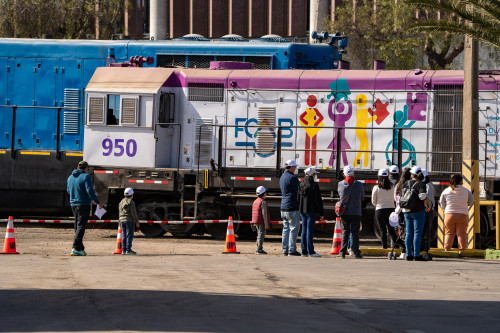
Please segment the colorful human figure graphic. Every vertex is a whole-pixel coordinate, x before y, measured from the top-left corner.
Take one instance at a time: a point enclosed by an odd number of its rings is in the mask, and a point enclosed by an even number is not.
[[[313,107],[316,105],[317,101],[316,97],[314,95],[310,95],[307,99],[307,103],[309,107],[299,116],[301,126],[315,126],[313,127],[304,128],[306,132],[305,145],[305,165],[309,165],[316,166],[317,133],[324,125],[323,120],[324,118],[321,114],[318,109]]]
[[[334,97],[329,103],[328,112],[329,118],[334,121],[334,126],[338,128],[342,128],[340,132],[341,138],[341,144],[342,158],[344,166],[348,165],[348,162],[346,150],[351,149],[349,144],[345,137],[345,130],[344,128],[347,121],[351,118],[352,114],[352,103],[348,100],[346,104],[348,105],[348,110],[345,114],[344,111],[345,107],[344,103],[340,103],[336,104],[336,112],[334,113],[332,109],[336,102]],[[333,166],[333,163],[336,157],[337,141],[337,136],[338,132],[336,129],[334,132],[334,137],[332,141],[328,147],[328,149],[332,149],[332,151],[329,162],[329,166]]]
[[[376,115],[369,117],[368,109],[364,108],[367,103],[367,97],[363,94],[359,94],[356,101],[358,108],[356,114],[357,119],[356,128],[355,132],[360,142],[360,146],[359,151],[353,163],[354,168],[358,165],[358,161],[364,153],[364,167],[368,167],[369,158],[368,157],[369,143],[367,131],[366,129],[369,123],[377,119]]]
[[[394,113],[394,124],[393,139],[388,144],[386,148],[386,159],[391,160],[389,157],[389,151],[392,145],[392,150],[397,150],[399,141],[398,139],[399,129],[396,128],[409,128],[414,125],[416,121],[411,121],[407,124],[405,124],[408,120],[408,105],[404,105],[404,111],[399,110]],[[403,138],[402,141],[402,149],[409,152],[407,160],[402,163],[402,167],[408,165],[412,160],[416,162],[416,157],[415,148],[407,139]]]

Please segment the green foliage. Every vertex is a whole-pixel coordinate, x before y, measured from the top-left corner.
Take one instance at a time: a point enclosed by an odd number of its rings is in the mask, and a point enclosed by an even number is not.
[[[468,35],[479,40],[489,43],[498,47],[500,46],[500,1],[496,0],[472,0],[454,1],[432,0],[405,0],[406,3],[412,7],[418,9],[424,13],[441,11],[447,13],[455,19],[451,20],[439,20],[427,16],[425,21],[418,22],[412,25],[411,29],[415,31],[419,31],[444,32],[459,35]]]
[[[116,22],[123,16],[124,0],[118,0],[36,0],[0,0],[0,37],[39,38],[44,34],[50,35],[54,38],[85,38],[89,34],[93,36],[96,32],[95,27],[96,15],[99,19],[99,33],[101,39],[110,39],[115,31]],[[96,4],[100,10],[96,12]]]
[[[422,60],[427,54],[430,69],[446,69],[453,60],[463,49],[463,43],[443,34],[432,36],[426,34],[409,31],[409,26],[417,22],[416,12],[406,4],[392,0],[362,0],[354,2],[346,1],[335,13],[335,20],[328,22],[328,29],[332,31],[338,31],[348,36],[349,40],[348,53],[346,59],[351,62],[351,68],[355,69],[360,68],[365,69],[372,68],[373,60],[386,60],[388,69],[411,69],[417,67],[422,67]],[[438,51],[436,45],[442,48]]]

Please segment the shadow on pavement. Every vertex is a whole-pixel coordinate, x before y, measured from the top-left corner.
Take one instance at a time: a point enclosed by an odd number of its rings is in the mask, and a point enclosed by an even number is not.
[[[285,298],[273,296],[250,296],[231,294],[214,294],[177,291],[128,290],[0,290],[0,301],[2,305],[0,332],[120,331],[125,330],[137,331],[196,332],[256,332],[261,331],[284,332],[307,332],[314,331],[337,332],[395,332],[399,331],[430,332],[498,332],[500,307],[500,302],[449,301],[433,300],[332,299]],[[126,276],[117,276],[117,284],[127,286]]]

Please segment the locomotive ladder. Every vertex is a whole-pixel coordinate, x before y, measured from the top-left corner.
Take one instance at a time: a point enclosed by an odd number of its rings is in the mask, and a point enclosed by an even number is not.
[[[181,216],[182,220],[191,220],[197,218],[197,208],[199,189],[198,179],[197,175],[193,175],[185,174],[183,178],[183,187],[181,193]],[[189,206],[194,205],[193,217],[186,214],[189,212]],[[191,180],[193,176],[196,177],[194,184],[193,185]]]

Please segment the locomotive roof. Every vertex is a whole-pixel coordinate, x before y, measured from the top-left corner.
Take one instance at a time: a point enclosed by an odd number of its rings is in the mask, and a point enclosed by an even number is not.
[[[335,81],[344,78],[350,90],[385,90],[390,91],[407,90],[434,90],[436,86],[451,85],[463,85],[463,71],[451,70],[441,70],[437,71],[423,70],[326,70],[232,70],[192,69],[150,68],[108,68],[104,67],[96,70],[87,88],[96,91],[157,92],[161,86],[180,87],[187,87],[189,83],[216,83],[223,84],[226,89],[265,89],[288,90],[326,90],[335,89]],[[500,72],[496,71],[480,74],[479,83],[479,89],[497,91],[500,84]]]
[[[175,69],[157,68],[146,68],[126,67],[122,68],[118,67],[101,67],[97,68],[86,88],[88,91],[117,92],[157,93],[160,88],[165,84]]]

